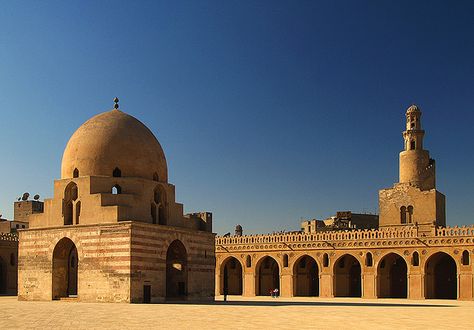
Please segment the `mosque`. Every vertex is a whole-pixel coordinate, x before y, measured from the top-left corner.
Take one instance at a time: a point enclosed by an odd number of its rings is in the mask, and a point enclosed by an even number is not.
[[[121,111],[116,98],[114,109],[94,116],[77,129],[68,142],[63,155],[61,167],[61,179],[54,181],[54,196],[44,201],[44,210],[28,216],[29,228],[19,231],[18,273],[18,300],[42,300],[63,299],[96,302],[156,302],[173,299],[212,300],[214,296],[214,235],[212,231],[212,214],[208,212],[183,215],[183,205],[175,202],[175,187],[168,182],[168,173],[165,155],[160,144],[151,131],[137,119]]]
[[[355,226],[347,215],[332,223],[328,230],[323,221],[305,221],[300,232],[242,236],[242,228],[238,225],[235,236],[216,236],[216,295],[223,294],[250,296],[269,295],[270,290],[279,289],[280,295],[286,297],[300,296],[386,298],[405,298],[414,299],[437,298],[474,300],[472,255],[474,251],[474,227],[446,227],[445,196],[436,189],[435,172],[435,163],[423,145],[424,130],[421,125],[421,111],[415,104],[406,110],[406,129],[403,133],[404,148],[399,157],[399,182],[392,187],[379,191],[379,215],[377,228],[373,228],[373,217],[365,216]]]
[[[67,143],[61,165],[61,178],[54,181],[54,197],[43,202],[21,201],[15,203],[15,221],[30,224],[16,233],[0,234],[0,292],[14,294],[18,284],[18,300],[64,300],[98,302],[146,303],[177,299],[198,300],[213,300],[215,295],[264,296],[276,288],[283,297],[299,296],[426,299],[435,298],[474,300],[474,273],[471,259],[474,252],[474,227],[446,227],[445,196],[436,189],[435,162],[424,148],[420,109],[413,104],[406,112],[406,128],[403,134],[404,150],[400,153],[399,182],[392,187],[379,191],[379,217],[341,212],[330,221],[316,220],[302,223],[302,231],[260,235],[243,235],[241,226],[237,226],[235,235],[215,236],[212,232],[212,215],[209,211],[183,215],[183,205],[175,202],[175,187],[168,182],[168,170],[164,152],[152,132],[138,120],[120,110],[116,98],[114,109],[97,115],[80,126]]]

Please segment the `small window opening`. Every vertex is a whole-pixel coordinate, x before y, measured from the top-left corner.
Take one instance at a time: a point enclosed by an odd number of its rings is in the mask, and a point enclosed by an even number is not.
[[[414,210],[413,206],[409,205],[411,206],[408,206],[407,210],[408,218],[408,223],[412,223],[413,219],[412,220],[413,216],[413,212]]]
[[[415,251],[413,254],[412,259],[412,265],[415,266],[419,266],[419,256],[418,252]]]
[[[78,178],[79,176],[79,171],[76,167],[73,172],[73,178]]]
[[[323,258],[323,267],[328,267],[329,265],[329,257],[327,253],[324,253]]]
[[[249,255],[247,255],[246,260],[246,265],[249,269],[250,268],[252,263],[251,262],[251,256]]]
[[[159,180],[158,174],[155,172],[153,175],[153,181],[154,181],[158,182]]]
[[[76,224],[79,224],[80,222],[81,205],[81,203],[79,200],[76,204]]]
[[[366,256],[366,266],[368,267],[372,267],[373,263],[373,258],[371,253],[369,251]]]
[[[410,140],[410,150],[415,150],[416,143],[414,143],[416,142],[412,140],[411,142]]]
[[[119,168],[115,168],[113,172],[113,177],[120,177],[122,176],[121,171]]]
[[[289,259],[287,254],[284,254],[283,259],[283,267],[288,267],[288,259]]]
[[[112,194],[117,195],[117,194],[121,194],[122,192],[122,191],[121,187],[117,184],[113,186],[112,189]]]
[[[470,260],[468,259],[470,259],[469,252],[466,250],[464,250],[462,254],[462,265],[468,265],[470,264]]]
[[[406,207],[404,206],[403,205],[400,209],[400,213],[401,223],[404,224],[406,223]]]

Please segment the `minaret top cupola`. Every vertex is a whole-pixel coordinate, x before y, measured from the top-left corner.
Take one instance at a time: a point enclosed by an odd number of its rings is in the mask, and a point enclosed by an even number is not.
[[[404,151],[413,150],[423,150],[423,138],[425,133],[421,126],[421,112],[417,105],[411,105],[406,112],[406,129],[403,133],[404,143]]]

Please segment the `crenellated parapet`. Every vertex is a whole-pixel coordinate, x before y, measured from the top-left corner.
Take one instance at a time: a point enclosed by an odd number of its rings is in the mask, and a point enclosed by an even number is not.
[[[430,236],[425,232],[419,232],[418,227],[414,226],[407,226],[405,227],[391,227],[375,230],[334,231],[332,232],[310,233],[296,232],[238,236],[233,236],[229,237],[219,236],[215,238],[216,248],[216,252],[247,251],[310,249],[367,248],[404,247],[423,246],[433,246],[459,244],[465,243],[469,244],[474,243],[474,226],[466,227],[454,227],[436,228]],[[455,239],[439,239],[443,237],[455,237]]]
[[[0,241],[5,241],[18,242],[18,235],[13,233],[0,233]]]

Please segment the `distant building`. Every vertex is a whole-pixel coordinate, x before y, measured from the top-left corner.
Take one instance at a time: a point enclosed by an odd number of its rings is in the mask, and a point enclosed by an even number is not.
[[[318,220],[314,219],[310,220],[305,220],[301,222],[301,231],[305,233],[312,233],[326,231],[348,230],[365,229],[377,229],[379,224],[379,215],[369,214],[352,213],[351,211],[339,211],[333,216],[324,220]]]

